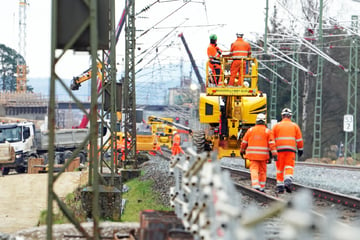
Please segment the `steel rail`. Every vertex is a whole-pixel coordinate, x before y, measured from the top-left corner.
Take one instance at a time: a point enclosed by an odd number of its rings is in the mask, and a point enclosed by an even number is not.
[[[310,190],[314,198],[317,198],[334,203],[338,205],[342,205],[353,209],[360,209],[360,198],[355,197],[333,192],[326,190],[307,186],[295,183],[293,183],[292,186],[292,191],[295,192],[301,189],[305,189]],[[250,178],[250,173],[247,171],[222,166],[223,171],[224,170],[229,171],[231,176],[237,176],[246,177]],[[276,185],[276,179],[269,177],[267,177],[267,184],[270,185]],[[266,194],[261,194],[264,195],[268,195]],[[256,192],[258,191],[253,191]]]

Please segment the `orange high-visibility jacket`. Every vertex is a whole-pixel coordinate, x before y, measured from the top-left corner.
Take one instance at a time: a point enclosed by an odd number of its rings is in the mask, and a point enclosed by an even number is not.
[[[246,132],[241,144],[241,152],[246,151],[246,157],[250,160],[269,160],[269,152],[270,150],[273,156],[277,155],[276,147],[272,133],[270,129],[266,128],[266,125],[259,124],[252,127]]]
[[[288,118],[283,118],[282,121],[278,123],[274,126],[272,130],[274,137],[277,149],[277,151],[287,151],[296,152],[298,148],[298,150],[303,150],[303,142],[301,130],[297,124],[293,122]]]
[[[245,41],[241,38],[237,38],[237,40],[231,44],[231,50],[230,48],[231,56],[247,57],[251,55],[251,47],[249,43]]]
[[[209,44],[208,48],[207,49],[207,53],[211,64],[216,64],[220,65],[220,58],[221,50],[215,45],[217,44]]]
[[[175,145],[180,146],[181,142],[181,139],[179,134],[175,134],[173,140],[173,145]]]

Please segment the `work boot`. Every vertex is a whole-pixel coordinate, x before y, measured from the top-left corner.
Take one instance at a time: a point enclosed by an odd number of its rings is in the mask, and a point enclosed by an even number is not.
[[[287,179],[284,181],[286,192],[291,193],[292,191],[291,186],[292,188],[292,184],[290,179]]]
[[[284,186],[277,186],[276,188],[276,192],[280,194],[283,194],[284,192]]]

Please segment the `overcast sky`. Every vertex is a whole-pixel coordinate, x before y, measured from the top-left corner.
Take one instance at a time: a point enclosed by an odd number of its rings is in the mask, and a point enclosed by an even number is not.
[[[176,0],[165,0],[154,4],[145,12],[137,16],[136,24],[138,37],[137,42],[139,49],[136,54],[143,57],[140,53],[146,50],[148,54],[144,58],[143,65],[152,68],[155,62],[159,65],[164,64],[168,61],[175,61],[179,62],[182,57],[185,62],[189,61],[181,42],[177,35],[182,31],[198,65],[203,65],[207,59],[206,50],[209,41],[208,36],[213,33],[218,34],[218,42],[221,48],[228,49],[237,32],[245,32],[245,38],[254,38],[256,34],[264,35],[265,25],[265,0],[216,0],[209,0],[205,1],[201,0],[190,1]],[[51,0],[28,0],[26,28],[26,58],[30,71],[28,78],[49,77],[50,69],[50,50]],[[2,32],[0,36],[0,43],[12,48],[18,50],[18,0],[0,0],[0,28]],[[90,61],[86,53],[77,53],[69,52],[59,65],[57,71],[61,77],[70,79],[74,76],[78,75],[89,67]],[[356,3],[349,0],[338,0],[331,6],[333,15],[338,14],[345,18],[350,18],[351,12],[360,12],[360,3]],[[124,30],[117,46],[117,57],[119,72],[123,71],[124,35]],[[137,13],[146,6],[156,2],[155,0],[137,0],[135,4]],[[126,0],[116,0],[117,17],[115,21],[118,22]],[[159,55],[156,60],[152,60],[156,54],[155,50],[151,51],[151,46],[153,46],[167,35],[169,35],[158,47]],[[270,9],[275,4],[276,0],[269,0]],[[145,29],[149,32],[144,34]],[[285,19],[290,17],[285,15]],[[173,29],[178,26],[177,30]]]

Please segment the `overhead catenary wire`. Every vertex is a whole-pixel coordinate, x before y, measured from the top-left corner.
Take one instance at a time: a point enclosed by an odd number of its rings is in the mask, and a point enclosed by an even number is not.
[[[226,25],[227,24],[208,24],[204,25],[194,25],[186,26],[182,26],[182,28],[195,28],[210,27],[222,27]],[[156,30],[167,29],[171,28],[170,29],[174,28],[174,26],[169,26],[167,27],[157,27],[153,28]]]
[[[161,43],[162,43],[169,38],[170,35],[178,28],[184,23],[187,21],[185,19],[185,21],[181,23],[176,27],[175,27],[156,42],[150,47],[142,51],[144,52],[140,53],[138,57],[142,56],[140,60],[136,63],[136,65],[143,61],[144,58],[148,55],[152,53],[152,50],[157,49]]]
[[[134,15],[137,16],[144,12],[149,10],[154,4],[155,6],[155,4],[160,2],[160,0],[158,0],[156,1],[151,4],[146,6],[139,12]]]
[[[290,61],[285,58],[282,57],[275,54],[271,52],[269,54],[285,62],[286,62],[291,65],[294,66],[299,69],[305,72],[310,74],[311,75],[316,75],[310,71],[300,64],[295,61]],[[255,43],[250,41],[250,44],[264,51],[264,49],[260,46]]]
[[[301,37],[294,33],[292,34],[295,34],[296,38],[299,42],[300,43],[306,46],[310,49],[315,52],[329,62],[340,68],[345,71],[347,71],[347,69],[345,69],[345,67],[335,60],[329,56],[313,44],[304,38]]]
[[[146,34],[151,30],[155,28],[158,25],[174,14],[189,3],[191,1],[187,1],[189,2],[186,2],[178,8],[176,9],[165,17],[163,18],[159,21],[153,25],[153,26],[146,30],[138,37],[135,39],[138,39],[142,37]]]
[[[271,85],[273,82],[271,80],[260,73],[258,73],[258,77],[259,76],[265,80],[266,81],[270,83]]]
[[[272,69],[265,64],[258,60],[259,65],[260,64],[268,70],[277,76],[284,82],[287,84],[291,85],[291,82],[290,82],[283,77]]]
[[[294,40],[295,39],[300,43],[306,46],[310,49],[315,52],[329,62],[340,68],[346,72],[347,72],[347,69],[341,64],[326,54],[313,44],[307,40],[303,37],[301,37],[296,33],[294,31],[290,32],[289,29],[287,34],[290,36],[294,36]],[[276,0],[277,3],[291,16],[298,22],[301,22],[298,18],[287,9],[283,4],[278,1],[280,0]],[[315,13],[317,12],[315,11],[314,11]]]
[[[157,58],[157,55],[156,55],[152,58],[138,70],[137,70],[135,74],[139,73],[141,71],[148,65]],[[168,46],[167,44],[167,48],[164,48],[160,53],[160,54],[166,50],[168,50],[166,49],[174,44],[174,41],[172,41]],[[141,62],[136,63],[138,64]]]

